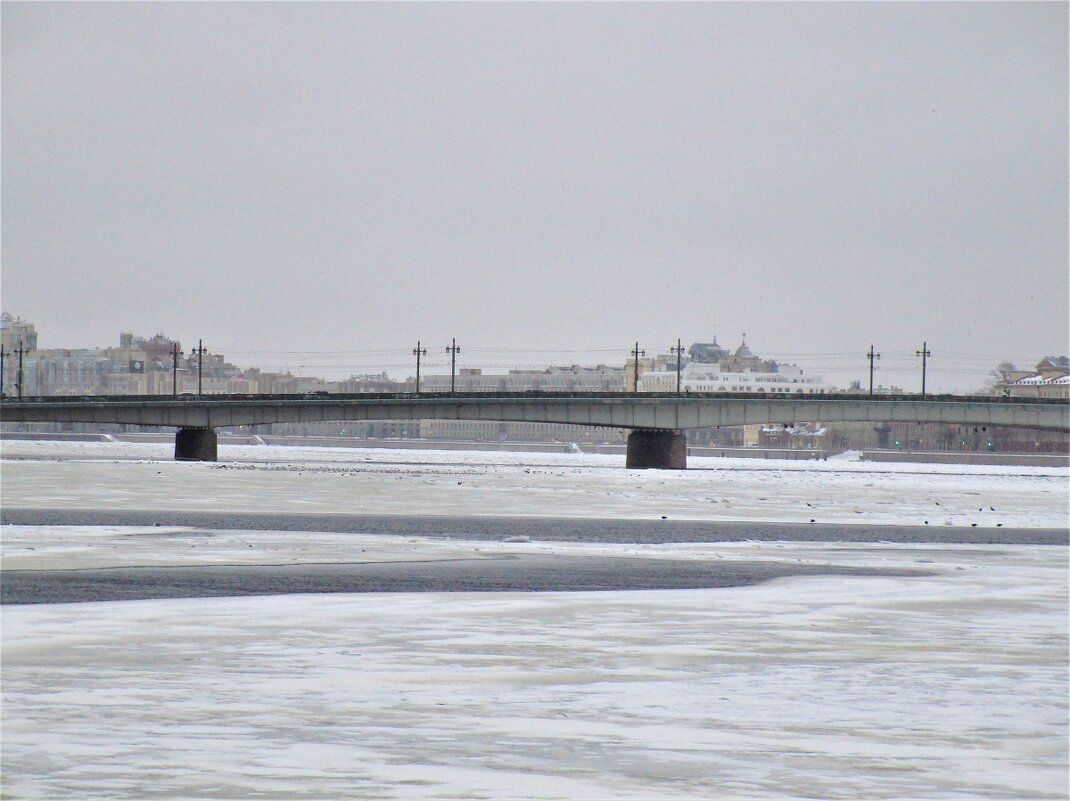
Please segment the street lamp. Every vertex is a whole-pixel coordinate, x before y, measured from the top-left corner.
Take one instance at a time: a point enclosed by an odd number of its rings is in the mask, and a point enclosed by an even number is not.
[[[455,337],[452,340],[452,345],[446,347],[446,352],[451,353],[451,394],[455,394],[456,354],[460,352],[460,348],[456,344]]]
[[[634,356],[634,381],[633,392],[638,393],[639,363],[639,356],[645,356],[645,351],[640,351],[638,342],[636,342],[635,347],[631,354]]]
[[[418,395],[420,391],[420,384],[421,356],[427,355],[427,350],[420,347],[420,341],[418,340],[416,348],[412,352],[416,357],[416,380],[415,391]]]
[[[880,359],[880,354],[874,352],[874,346],[872,345],[868,354],[866,355],[869,361],[869,395],[874,395],[874,363],[875,359]]]
[[[197,348],[191,350],[191,355],[196,355],[197,359],[198,379],[198,396],[202,395],[202,372],[203,354],[207,351],[203,346],[203,340],[199,339]]]
[[[923,347],[921,351],[916,351],[916,357],[920,356],[922,359],[922,384],[921,393],[923,399],[926,394],[926,368],[927,358],[933,354],[927,349],[927,343],[923,341]]]
[[[177,379],[178,357],[179,354],[177,342],[173,342],[172,353],[173,363],[172,367],[173,379],[173,396],[177,396]]]
[[[18,356],[17,379],[16,386],[17,396],[20,400],[23,396],[23,359],[25,350],[22,340],[19,338],[17,351]]]
[[[670,347],[670,353],[675,353],[677,360],[677,366],[676,370],[677,376],[676,389],[676,393],[680,395],[681,389],[682,352],[683,352],[680,338],[678,338],[677,343],[675,347]]]

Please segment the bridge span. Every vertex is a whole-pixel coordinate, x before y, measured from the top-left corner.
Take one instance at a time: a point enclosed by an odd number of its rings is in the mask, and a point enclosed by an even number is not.
[[[629,429],[627,461],[628,467],[686,468],[686,443],[683,432],[688,429],[751,424],[791,424],[807,422],[942,423],[982,426],[1008,426],[1070,431],[1070,401],[966,396],[770,395],[759,393],[584,393],[524,392],[520,393],[469,393],[254,395],[64,397],[7,398],[0,402],[0,422],[78,422],[177,427],[175,459],[215,460],[217,427],[292,422],[442,419],[511,422],[540,422]]]

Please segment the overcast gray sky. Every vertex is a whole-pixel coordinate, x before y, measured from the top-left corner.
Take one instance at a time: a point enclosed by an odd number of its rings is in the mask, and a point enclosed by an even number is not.
[[[404,377],[418,338],[441,365],[451,336],[462,346],[460,365],[494,367],[576,360],[622,363],[635,340],[650,354],[683,339],[737,346],[742,332],[759,355],[778,356],[835,379],[865,378],[870,343],[884,353],[880,380],[917,390],[915,350],[929,342],[933,389],[970,389],[1003,358],[1029,362],[1068,350],[1067,3],[711,4],[2,3],[2,307],[37,324],[42,348],[115,345],[120,330],[197,340],[239,364],[329,366],[345,373],[385,366]]]

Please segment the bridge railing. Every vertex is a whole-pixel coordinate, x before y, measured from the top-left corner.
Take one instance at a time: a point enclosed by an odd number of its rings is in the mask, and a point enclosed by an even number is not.
[[[20,398],[11,396],[0,397],[0,403],[161,403],[219,401],[297,401],[301,402],[316,401],[336,402],[357,401],[503,399],[558,399],[567,400],[612,399],[653,400],[686,399],[705,400],[718,399],[808,401],[882,402],[886,401],[955,402],[1012,404],[1017,405],[1070,403],[1070,399],[978,395],[922,394],[869,395],[865,393],[741,392],[657,392],[593,391],[579,392],[544,390],[513,391],[370,393],[338,393],[317,391],[312,393],[236,393],[133,395],[24,396]]]

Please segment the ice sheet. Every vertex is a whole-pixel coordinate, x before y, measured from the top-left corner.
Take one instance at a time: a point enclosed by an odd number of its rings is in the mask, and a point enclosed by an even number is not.
[[[593,518],[728,520],[997,527],[1066,527],[1070,472],[1067,468],[894,464],[694,458],[688,471],[626,470],[617,456],[573,454],[534,454],[221,446],[219,463],[174,462],[164,446],[126,443],[17,442],[5,444],[0,495],[3,506],[36,508],[247,509],[269,512],[319,512],[393,514],[551,516]]]
[[[711,591],[468,596],[464,595],[301,596],[18,607],[4,609],[4,792],[23,797],[135,798],[158,797],[613,798],[1064,798],[1066,794],[1066,549],[1048,546],[947,549],[899,546],[825,547],[811,549],[823,559],[932,566],[940,575],[921,579],[790,579],[750,588]],[[749,557],[778,550],[767,542],[726,549]]]
[[[0,634],[3,695],[0,765],[5,796],[25,798],[684,798],[1063,799],[1067,797],[1067,551],[1066,547],[755,542],[641,545],[553,542],[474,542],[319,532],[223,531],[178,528],[4,526],[2,552],[4,569],[145,564],[243,564],[361,559],[384,560],[526,553],[751,560],[927,569],[929,578],[794,578],[745,588],[620,593],[307,595],[3,607]],[[665,514],[692,518],[911,522],[925,514],[933,525],[1065,526],[1068,472],[1064,469],[693,460],[688,472],[627,471],[614,456],[251,449],[217,465],[171,462],[169,449],[124,444],[18,443],[0,462],[3,505],[42,508],[133,508],[636,517]]]

